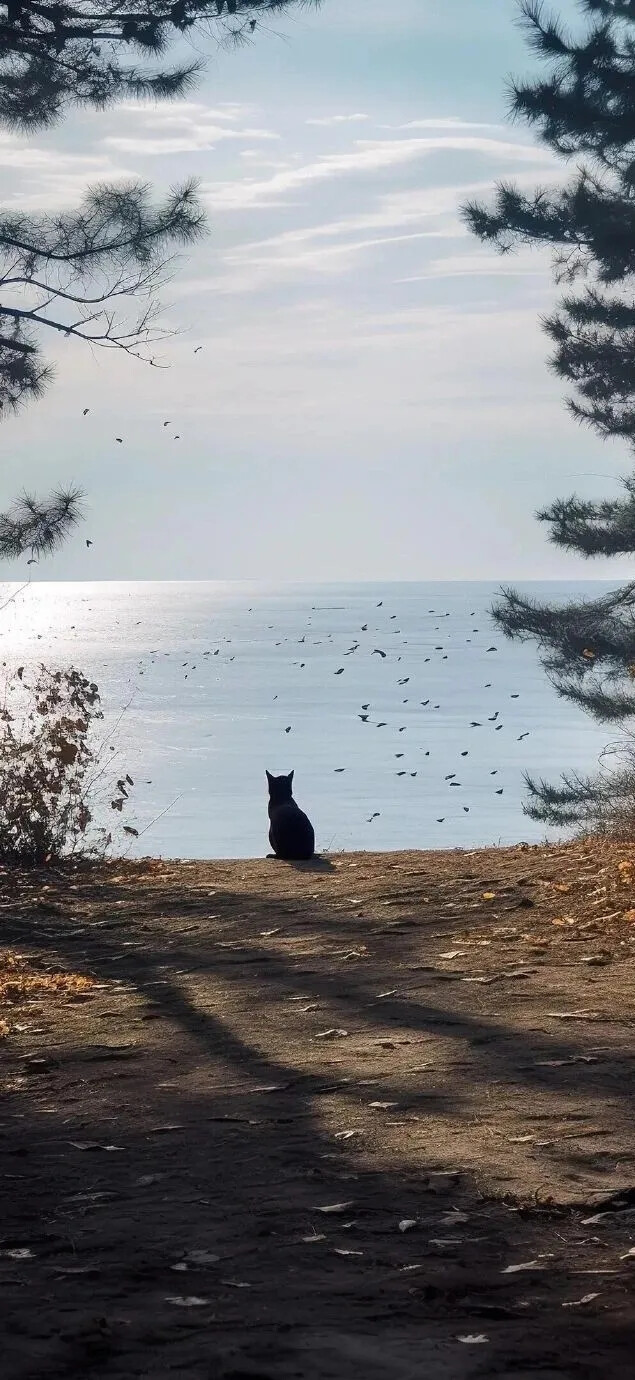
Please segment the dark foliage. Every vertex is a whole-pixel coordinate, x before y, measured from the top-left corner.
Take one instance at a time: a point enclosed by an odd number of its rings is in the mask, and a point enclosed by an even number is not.
[[[51,125],[71,105],[101,108],[127,97],[171,98],[187,93],[202,67],[202,61],[189,59],[165,66],[167,50],[188,35],[217,44],[243,42],[279,12],[316,0],[117,0],[111,5],[94,0],[6,0],[0,7],[0,120],[11,127],[26,130]]]
[[[529,123],[544,143],[566,162],[575,159],[575,170],[562,186],[525,194],[513,185],[499,185],[493,207],[472,203],[465,208],[466,221],[477,236],[505,253],[522,244],[549,246],[554,252],[556,281],[579,286],[565,293],[557,309],[543,324],[555,348],[550,365],[575,391],[568,404],[572,414],[604,438],[617,437],[635,445],[635,0],[580,0],[579,8],[587,23],[582,35],[575,37],[539,3],[527,0],[520,7],[529,43],[548,68],[544,79],[512,83],[512,115]],[[537,641],[543,663],[558,692],[602,722],[620,724],[626,733],[612,766],[595,777],[565,776],[560,787],[529,780],[528,813],[549,823],[609,826],[611,820],[635,819],[635,763],[628,734],[629,721],[635,713],[635,584],[600,598],[557,606],[526,599],[514,590],[505,590],[493,616],[508,637]],[[554,502],[537,515],[549,528],[552,542],[588,557],[635,553],[635,475],[623,480],[623,497],[599,502],[586,501],[574,495]]]
[[[45,502],[25,493],[6,513],[0,513],[0,559],[11,559],[29,552],[33,558],[52,553],[63,541],[79,520],[81,512],[81,493],[75,489],[57,491]]]

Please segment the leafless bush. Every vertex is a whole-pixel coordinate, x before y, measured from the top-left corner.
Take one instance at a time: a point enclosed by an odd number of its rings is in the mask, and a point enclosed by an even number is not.
[[[41,664],[29,680],[22,666],[7,681],[3,705],[0,710],[0,865],[29,867],[49,864],[71,856],[98,857],[113,843],[112,831],[93,822],[94,801],[105,794],[113,810],[121,815],[133,781],[128,775],[111,784],[100,746],[95,743],[95,727],[103,719],[98,686],[76,669],[52,670]],[[131,825],[121,825],[124,833],[135,836],[137,832]]]

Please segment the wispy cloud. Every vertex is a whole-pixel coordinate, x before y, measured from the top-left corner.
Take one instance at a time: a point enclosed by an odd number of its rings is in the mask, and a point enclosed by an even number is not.
[[[310,118],[305,121],[307,125],[327,127],[343,124],[368,121],[370,117],[368,114],[356,112],[348,114],[334,114],[327,116]]]
[[[446,130],[435,135],[387,140],[356,140],[352,151],[320,154],[314,161],[278,172],[268,178],[259,179],[247,178],[205,184],[203,191],[209,205],[217,209],[235,210],[255,208],[284,200],[287,195],[320,181],[378,172],[417,162],[439,152],[457,152],[485,157],[498,164],[517,165],[527,161],[538,168],[552,166],[553,160],[548,151],[536,146],[512,141]]]

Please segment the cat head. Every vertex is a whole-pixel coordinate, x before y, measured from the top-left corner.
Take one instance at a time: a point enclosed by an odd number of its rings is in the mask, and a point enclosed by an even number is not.
[[[269,796],[271,801],[277,804],[292,799],[292,786],[294,773],[293,769],[288,775],[274,776],[267,770],[266,775],[269,788]]]

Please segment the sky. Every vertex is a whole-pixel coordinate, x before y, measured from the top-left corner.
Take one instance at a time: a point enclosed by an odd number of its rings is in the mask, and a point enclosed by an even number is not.
[[[45,398],[2,423],[0,504],[25,488],[43,494],[59,483],[77,483],[86,494],[84,523],[59,554],[26,571],[26,560],[5,565],[6,578],[65,579],[235,579],[290,580],[542,579],[619,576],[627,567],[618,561],[590,564],[550,546],[534,510],[572,489],[591,498],[615,492],[629,455],[580,429],[564,410],[562,385],[546,368],[548,348],[538,321],[554,300],[548,257],[530,250],[502,259],[470,237],[459,214],[466,197],[488,198],[497,179],[513,179],[528,188],[562,177],[562,170],[525,127],[507,123],[507,78],[533,70],[518,24],[515,0],[325,0],[321,9],[295,10],[237,52],[211,48],[205,76],[186,101],[74,114],[52,130],[29,138],[0,134],[5,207],[50,210],[77,205],[86,185],[141,176],[160,195],[188,176],[198,177],[210,224],[206,239],[180,261],[164,294],[163,321],[174,334],[160,346],[161,369],[69,342],[44,341],[57,375]]]

